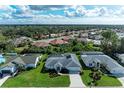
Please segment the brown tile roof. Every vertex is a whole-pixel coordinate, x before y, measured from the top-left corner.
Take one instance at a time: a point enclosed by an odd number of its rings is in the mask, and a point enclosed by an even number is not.
[[[67,41],[55,39],[56,40],[51,40],[49,43],[53,45],[62,44],[67,44],[68,42]]]
[[[45,42],[35,42],[31,44],[34,46],[41,47],[45,47],[49,46],[49,44]]]

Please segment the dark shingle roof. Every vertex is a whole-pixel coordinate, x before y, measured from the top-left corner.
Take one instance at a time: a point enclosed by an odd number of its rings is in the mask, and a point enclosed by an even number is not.
[[[6,56],[6,63],[1,66],[2,67],[8,66],[12,66],[15,65],[11,62],[13,62],[24,65],[32,63],[33,65],[35,63],[36,59],[36,58],[40,56],[39,54],[27,54],[23,56],[22,55],[20,56]]]
[[[53,57],[49,57],[46,62],[45,66],[47,67],[48,66],[53,66],[57,63],[59,63],[64,67],[66,68],[71,67],[81,67],[81,66],[75,54],[70,54],[63,56],[59,56],[55,57],[55,56]]]
[[[36,60],[37,56],[22,56],[20,57],[26,65],[27,64],[33,63],[34,64]]]

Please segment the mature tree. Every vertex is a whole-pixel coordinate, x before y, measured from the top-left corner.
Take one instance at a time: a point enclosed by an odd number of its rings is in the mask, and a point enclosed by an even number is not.
[[[124,38],[121,39],[120,51],[120,52],[124,52]]]
[[[103,32],[102,31],[103,40],[101,42],[101,46],[104,52],[109,53],[107,54],[111,54],[117,50],[118,46],[118,37],[115,32],[111,31],[112,30],[108,30]]]
[[[89,84],[92,86],[96,86],[97,85],[97,81],[99,81],[101,79],[102,75],[102,73],[97,69],[95,67],[89,75],[92,79],[91,83]]]
[[[73,50],[74,52],[81,51],[82,51],[84,46],[83,47],[82,43],[78,42],[75,46],[74,44]]]
[[[94,50],[94,47],[92,42],[88,42],[88,44],[87,42],[84,48],[85,51],[90,51]]]

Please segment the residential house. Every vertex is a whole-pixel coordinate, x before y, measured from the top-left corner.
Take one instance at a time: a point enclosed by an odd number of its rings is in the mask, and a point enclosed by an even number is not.
[[[87,67],[97,67],[99,63],[100,68],[102,66],[104,66],[105,69],[109,71],[112,75],[124,75],[124,66],[123,68],[120,64],[116,63],[118,62],[116,61],[110,57],[101,52],[82,52],[81,55],[81,57],[84,63]]]
[[[124,54],[117,54],[115,55],[119,58],[120,62],[124,64]]]
[[[68,42],[60,39],[53,39],[55,40],[51,40],[49,43],[53,45],[57,45],[68,44]]]
[[[50,46],[49,43],[45,42],[37,41],[39,42],[33,42],[32,45],[38,47],[46,47]]]
[[[124,38],[124,32],[118,32],[116,33],[119,39],[120,39]]]
[[[70,36],[65,36],[61,39],[68,42],[70,40]]]
[[[57,72],[61,72],[63,70],[61,69],[66,69],[67,70],[71,73],[79,73],[81,70],[82,69],[80,63],[77,58],[75,54],[60,54],[62,55],[51,56],[47,59],[45,63],[45,68],[48,69],[54,70],[53,69],[57,71]]]
[[[39,54],[24,54],[26,55],[14,56],[6,56],[6,63],[1,66],[0,67],[0,71],[4,74],[5,73],[12,74],[18,71],[18,65],[19,65],[25,68],[25,69],[30,68],[36,68],[37,64],[39,61],[41,57]]]
[[[16,46],[18,46],[22,44],[28,43],[32,41],[32,39],[28,37],[20,37],[18,38],[17,38],[13,40],[13,44]]]
[[[88,33],[80,33],[79,36],[81,38],[88,38]]]
[[[39,34],[35,34],[37,35],[33,35],[33,38],[38,39],[44,39],[49,37],[49,35]]]

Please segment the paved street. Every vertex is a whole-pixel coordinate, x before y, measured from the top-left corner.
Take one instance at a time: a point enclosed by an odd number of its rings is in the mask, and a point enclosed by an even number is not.
[[[81,78],[79,74],[69,74],[71,84],[70,85],[71,88],[79,88],[86,87],[83,83]]]

